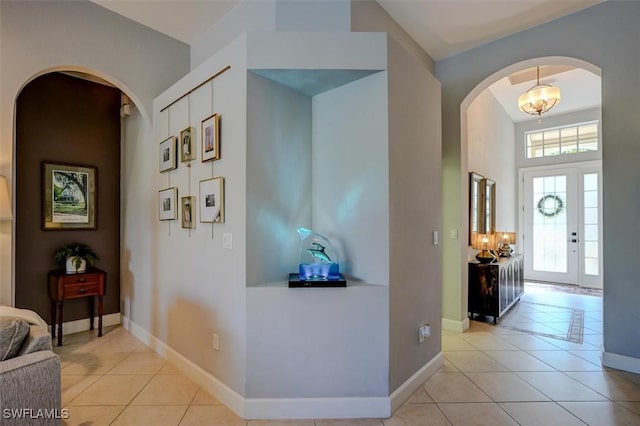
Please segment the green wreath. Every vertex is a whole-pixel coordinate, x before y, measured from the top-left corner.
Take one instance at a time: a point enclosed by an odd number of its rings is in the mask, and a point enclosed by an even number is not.
[[[538,201],[537,205],[537,209],[540,214],[546,217],[553,217],[561,213],[564,208],[564,203],[562,199],[557,195],[553,194],[549,194],[544,196]],[[553,211],[549,212],[546,207],[548,200],[553,200],[554,206]]]

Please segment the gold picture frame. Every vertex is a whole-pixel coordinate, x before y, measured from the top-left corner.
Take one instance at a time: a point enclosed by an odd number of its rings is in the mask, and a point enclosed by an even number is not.
[[[199,221],[202,223],[224,223],[225,219],[224,210],[224,177],[215,177],[208,179],[199,181],[199,204],[200,208],[199,215]]]
[[[186,196],[181,198],[181,224],[182,228],[189,229],[195,229],[195,223],[196,225],[195,216],[195,212],[196,208],[195,203],[196,196]]]
[[[187,127],[180,132],[180,146],[181,162],[188,162],[194,160],[196,157],[196,153],[194,145],[195,129],[192,127]]]
[[[177,139],[175,136],[171,136],[159,143],[159,169],[160,173],[166,172],[177,168]]]
[[[215,113],[201,121],[201,161],[206,162],[220,159],[220,115]]]
[[[177,207],[176,205],[178,193],[176,187],[171,187],[166,189],[158,191],[158,207],[159,219],[160,221],[171,220],[177,220]]]

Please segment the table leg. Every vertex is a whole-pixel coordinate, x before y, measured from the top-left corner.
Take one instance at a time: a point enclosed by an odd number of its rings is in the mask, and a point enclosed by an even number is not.
[[[89,299],[89,303],[90,323],[90,330],[94,330],[94,319],[95,301],[94,296],[91,296],[87,299]]]
[[[103,313],[103,296],[99,295],[98,298],[98,337],[102,337],[102,329],[103,323],[102,319]]]
[[[63,304],[62,300],[57,302],[58,314],[57,316],[58,320],[58,339],[57,346],[62,346],[62,337],[63,333],[62,329],[63,325]]]

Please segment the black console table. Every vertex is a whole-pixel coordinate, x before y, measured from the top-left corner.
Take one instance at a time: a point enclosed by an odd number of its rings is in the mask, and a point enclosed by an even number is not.
[[[516,254],[509,257],[499,259],[496,263],[483,264],[476,262],[469,262],[468,293],[468,310],[472,320],[475,313],[494,317],[494,323],[510,308],[518,301],[524,292],[524,264],[523,255]]]

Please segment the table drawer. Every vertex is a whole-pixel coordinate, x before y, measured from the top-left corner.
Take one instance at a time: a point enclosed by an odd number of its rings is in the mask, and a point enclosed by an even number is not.
[[[81,275],[68,275],[64,277],[64,285],[67,285],[81,283],[99,283],[101,275],[99,274],[83,274]]]
[[[63,297],[66,299],[69,298],[80,297],[90,295],[99,295],[100,285],[98,282],[89,282],[83,283],[69,284],[65,283],[63,291],[64,293]]]

